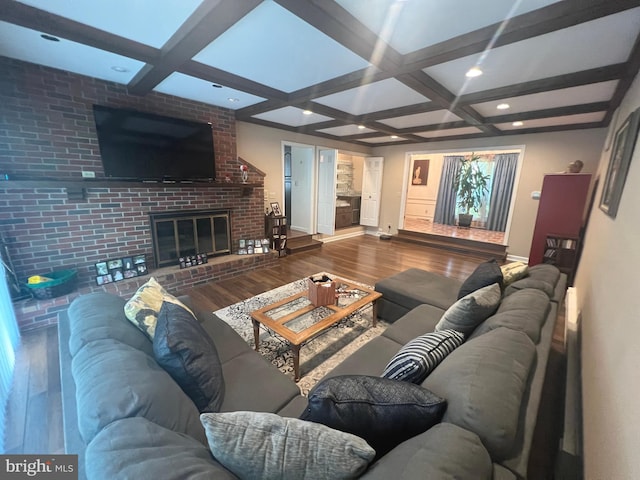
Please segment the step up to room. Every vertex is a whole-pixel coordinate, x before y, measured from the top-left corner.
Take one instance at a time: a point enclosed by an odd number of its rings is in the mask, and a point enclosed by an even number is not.
[[[289,254],[319,248],[321,247],[323,242],[313,239],[313,235],[294,231],[290,231],[288,235],[286,252]]]
[[[470,239],[426,233],[416,232],[400,229],[394,239],[396,240],[415,243],[435,248],[463,253],[501,260],[506,259],[506,253],[507,245],[505,245]]]

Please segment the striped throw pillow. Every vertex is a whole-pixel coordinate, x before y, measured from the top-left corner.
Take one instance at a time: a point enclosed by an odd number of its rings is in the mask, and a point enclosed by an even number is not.
[[[447,355],[464,342],[464,334],[451,329],[428,333],[417,337],[406,344],[402,348],[390,361],[383,372],[382,377],[416,383],[421,383],[437,365],[443,361]]]

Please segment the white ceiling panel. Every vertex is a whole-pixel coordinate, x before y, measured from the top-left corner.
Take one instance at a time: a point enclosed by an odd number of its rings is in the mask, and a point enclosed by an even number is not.
[[[513,126],[512,123],[496,124],[495,126],[501,130],[519,130],[533,128],[566,125],[599,122],[604,118],[605,112],[594,112],[596,113],[581,114],[548,118],[541,119],[525,120],[521,126]]]
[[[481,8],[478,8],[478,0],[465,0],[431,1],[423,0],[409,1],[387,0],[335,0],[344,8],[388,44],[401,54],[405,54],[498,22],[508,18],[555,3],[559,0],[495,0],[482,2]],[[461,15],[461,13],[473,11],[473,15]]]
[[[410,115],[399,117],[380,120],[380,123],[382,123],[398,129],[407,128],[422,125],[431,125],[456,121],[462,120],[461,118],[445,109],[436,111]]]
[[[401,137],[396,138],[392,138],[389,136],[384,136],[382,137],[378,137],[363,139],[359,139],[358,141],[374,144],[392,142],[399,142],[407,140]]]
[[[443,130],[424,132],[420,133],[416,133],[416,135],[427,138],[437,138],[458,135],[474,134],[478,133],[482,133],[482,131],[474,127],[465,127],[461,128]]]
[[[346,125],[344,126],[335,127],[317,130],[320,132],[338,136],[343,136],[354,135],[373,132],[376,131],[368,128],[359,128],[358,125]]]
[[[472,107],[485,117],[495,116],[505,114],[516,113],[583,104],[601,102],[610,100],[615,91],[618,81],[610,81],[580,86],[515,97],[472,105]],[[497,106],[504,103],[509,104],[511,108],[504,110],[498,110]]]
[[[456,95],[481,91],[608,65],[625,62],[628,58],[636,38],[640,30],[640,7],[623,12],[498,48],[485,53],[473,55],[430,67],[422,70]],[[476,64],[484,71],[483,75],[473,78],[465,78],[465,73]]]
[[[152,3],[141,0],[80,1],[75,0],[20,0],[20,2],[81,23],[160,49],[172,35],[203,1],[201,0],[156,0]]]
[[[62,39],[56,42],[42,39],[39,32],[4,22],[0,22],[0,55],[64,70],[92,77],[124,84],[128,83],[133,77],[144,65],[143,63],[132,59]],[[112,69],[112,67],[125,68],[127,72],[119,72]]]
[[[333,40],[272,1],[268,0],[262,3],[194,57],[196,61],[224,70],[286,92],[291,92],[369,66],[368,62]]]
[[[154,90],[163,93],[187,98],[205,103],[235,110],[241,108],[253,105],[266,99],[237,90],[226,87],[218,88],[213,87],[211,82],[206,81],[179,73],[173,73],[157,86]]]
[[[313,113],[309,115],[304,114],[302,109],[290,106],[255,115],[253,116],[259,119],[296,127],[334,119],[319,114]]]
[[[361,86],[323,97],[315,99],[316,102],[356,115],[360,115],[375,111],[383,110],[426,102],[429,99],[395,79],[388,79]]]

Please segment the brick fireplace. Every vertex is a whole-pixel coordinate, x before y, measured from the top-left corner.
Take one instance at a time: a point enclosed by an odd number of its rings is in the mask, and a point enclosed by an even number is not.
[[[257,171],[250,171],[249,188],[219,183],[212,185],[179,185],[109,184],[104,178],[92,113],[93,104],[132,108],[153,113],[212,123],[216,156],[216,172],[220,179],[226,175],[239,182],[239,161],[236,150],[235,119],[232,111],[153,92],[143,97],[128,95],[125,86],[0,57],[0,172],[19,179],[0,184],[0,231],[9,242],[9,248],[18,278],[25,281],[29,276],[59,269],[74,268],[78,270],[78,293],[103,289],[124,295],[136,289],[148,276],[98,287],[95,282],[95,263],[109,259],[145,253],[153,266],[153,253],[149,214],[155,212],[201,210],[223,210],[229,212],[231,239],[263,237],[263,178]],[[212,279],[222,278],[265,264],[272,256],[240,258],[232,267],[219,262],[182,270],[172,267],[157,273],[165,276],[169,289],[177,293],[186,287]],[[26,329],[57,322],[58,312],[66,308],[73,295],[52,301],[29,301],[15,307],[21,328]],[[96,172],[96,182],[83,184],[79,195],[77,182],[82,180],[82,171]],[[64,182],[71,181],[72,188]]]

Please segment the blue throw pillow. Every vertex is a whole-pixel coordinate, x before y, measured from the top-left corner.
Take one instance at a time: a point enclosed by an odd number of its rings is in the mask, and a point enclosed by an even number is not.
[[[222,369],[215,345],[209,336],[196,319],[189,311],[179,305],[168,302],[163,302],[157,321],[153,344],[154,355],[158,364],[164,368],[192,400],[201,412],[218,412],[224,398],[225,387]]]
[[[376,450],[377,459],[402,442],[427,430],[440,421],[446,409],[446,401],[421,386],[412,383],[371,376],[357,375],[344,375],[326,379],[317,384],[309,394],[307,408],[300,418],[304,420],[321,423],[334,429],[353,434],[363,439]]]

